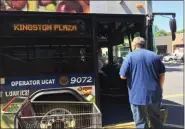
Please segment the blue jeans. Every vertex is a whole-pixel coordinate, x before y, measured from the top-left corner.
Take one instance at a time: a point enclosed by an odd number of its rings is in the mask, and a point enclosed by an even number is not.
[[[160,117],[160,108],[159,104],[143,105],[135,105],[131,104],[131,108],[135,125],[137,129],[148,129],[151,127],[153,129],[161,129],[162,127],[162,123]],[[149,126],[150,124],[150,127]]]

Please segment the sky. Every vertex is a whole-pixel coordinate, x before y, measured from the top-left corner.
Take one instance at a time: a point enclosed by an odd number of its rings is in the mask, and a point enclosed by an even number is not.
[[[176,20],[177,26],[177,30],[182,30],[183,28],[183,15],[184,17],[183,10],[184,12],[183,5],[184,7],[183,1],[153,1],[153,12],[171,12],[176,13]],[[169,23],[169,19],[165,17],[159,16],[155,16],[154,20],[154,24],[158,26],[160,30],[161,29],[162,29],[168,32],[170,32]],[[169,16],[167,17],[172,17],[170,16]]]

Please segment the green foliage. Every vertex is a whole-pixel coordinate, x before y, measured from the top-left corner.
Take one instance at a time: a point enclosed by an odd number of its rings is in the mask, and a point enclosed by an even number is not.
[[[184,33],[184,29],[180,29],[182,30],[177,31],[177,33]]]
[[[156,25],[154,25],[154,31],[156,34],[159,30],[159,27]]]
[[[156,34],[155,32],[155,36],[167,36],[169,34],[164,30],[159,30]]]
[[[167,36],[168,34],[165,30],[161,29],[159,29],[159,28],[156,24],[154,27],[154,35],[157,36]]]

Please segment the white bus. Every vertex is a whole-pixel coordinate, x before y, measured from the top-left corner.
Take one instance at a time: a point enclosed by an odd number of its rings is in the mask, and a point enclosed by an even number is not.
[[[95,116],[96,114],[92,107],[82,106],[76,111],[74,107],[66,106],[65,108],[44,106],[47,110],[42,113],[54,117],[58,113],[62,116],[67,112],[73,116],[72,125],[77,128],[97,127],[103,126],[132,121],[132,117],[128,101],[127,85],[125,81],[120,79],[119,74],[119,70],[122,59],[119,54],[115,54],[119,46],[125,47],[131,51],[131,41],[136,36],[140,36],[146,38],[146,49],[153,50],[153,35],[152,28],[153,24],[152,1],[91,1],[85,0],[78,1],[74,0],[70,1],[66,0],[38,0],[21,0],[13,1],[11,0],[1,1],[0,24],[0,61],[1,107],[3,111],[10,111],[19,113],[18,108],[21,102],[13,97],[21,96],[28,97],[33,105],[37,103],[52,102],[54,106],[59,101],[64,103],[67,102],[72,104],[87,103],[90,101],[96,105],[102,114],[102,124],[101,121],[101,114],[96,120],[85,119],[79,118],[77,114],[88,116],[91,112],[91,117]],[[1,122],[1,128],[26,128],[23,123],[19,123],[20,119],[15,118],[5,113],[2,117]],[[98,74],[98,57],[100,48],[107,48],[108,64],[105,63],[102,69],[106,75]],[[61,118],[62,123],[60,128],[68,128],[72,124],[67,124],[71,120],[65,120]],[[40,118],[42,122],[46,116],[32,116],[35,120]],[[173,18],[171,25],[173,32],[175,23]],[[34,106],[35,113],[39,113],[36,109],[41,107]],[[11,100],[11,103],[7,103]]]

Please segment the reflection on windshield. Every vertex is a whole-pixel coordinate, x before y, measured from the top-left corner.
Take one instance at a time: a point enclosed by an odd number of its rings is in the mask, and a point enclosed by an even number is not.
[[[36,46],[21,46],[13,47],[9,46],[3,47],[3,51],[4,52],[0,53],[1,57],[3,56],[3,63],[7,65],[3,65],[4,76],[32,76],[54,74],[62,74],[83,73],[92,73],[93,71],[93,63],[92,48],[89,46],[62,46],[58,45],[46,46],[42,45],[38,46],[34,45]]]

